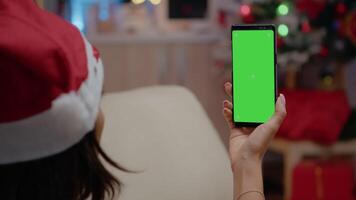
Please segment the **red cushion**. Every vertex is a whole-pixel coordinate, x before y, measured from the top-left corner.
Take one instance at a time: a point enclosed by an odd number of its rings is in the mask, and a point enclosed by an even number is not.
[[[343,127],[347,121],[348,117],[351,112],[351,109],[348,103],[346,95],[343,91],[283,91],[286,97],[287,103],[287,116],[278,133],[278,137],[281,137],[293,140],[309,140],[323,144],[331,144],[337,141]]]

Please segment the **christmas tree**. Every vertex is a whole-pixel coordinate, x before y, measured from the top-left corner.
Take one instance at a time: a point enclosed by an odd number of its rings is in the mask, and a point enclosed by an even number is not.
[[[279,64],[282,71],[286,70],[298,71],[306,64],[319,60],[319,65],[323,65],[320,69],[319,73],[323,84],[331,86],[336,72],[339,65],[334,63],[345,63],[355,58],[356,52],[356,1],[352,0],[296,0],[292,1],[284,0],[269,0],[265,1],[235,1],[240,5],[239,16],[242,23],[271,23],[276,24],[276,27],[278,36],[277,43],[279,55]]]

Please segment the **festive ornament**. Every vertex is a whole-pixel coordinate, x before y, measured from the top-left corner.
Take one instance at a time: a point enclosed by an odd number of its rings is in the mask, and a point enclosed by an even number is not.
[[[334,82],[334,78],[330,75],[326,75],[328,76],[323,77],[322,81],[323,85],[327,87],[331,87],[332,86]]]
[[[227,13],[225,11],[221,10],[218,12],[218,23],[220,27],[225,28],[228,26],[227,23]]]
[[[280,48],[284,46],[285,44],[284,40],[280,37],[277,37],[277,48]]]
[[[326,0],[299,0],[296,2],[296,6],[299,11],[306,14],[310,19],[316,19],[324,9],[326,5]]]
[[[301,26],[301,30],[303,33],[307,33],[311,31],[311,27],[309,22],[310,21],[306,20],[302,22]]]
[[[339,2],[338,4],[337,2],[336,9],[336,13],[339,15],[343,15],[347,12],[347,8],[345,4],[346,3]]]
[[[355,46],[356,44],[356,11],[352,11],[346,18],[345,25],[345,31],[348,38],[352,41]]]
[[[323,46],[320,48],[319,56],[320,55],[322,57],[327,57],[329,54],[329,49],[327,47]]]
[[[253,15],[249,15],[245,17],[242,18],[244,19],[242,19],[244,23],[254,23],[255,21],[255,17]]]

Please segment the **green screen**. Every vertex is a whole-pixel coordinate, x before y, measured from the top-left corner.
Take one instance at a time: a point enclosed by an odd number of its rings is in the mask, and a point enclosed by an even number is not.
[[[233,107],[234,121],[237,122],[264,123],[271,117],[275,109],[275,87],[274,36],[273,30],[232,30],[232,46],[233,68]]]

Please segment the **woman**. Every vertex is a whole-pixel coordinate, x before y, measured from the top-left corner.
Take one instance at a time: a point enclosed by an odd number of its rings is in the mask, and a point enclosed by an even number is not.
[[[98,143],[99,134],[103,123],[103,117],[99,108],[103,83],[103,72],[102,65],[98,52],[85,39],[78,30],[63,20],[37,7],[33,0],[0,0],[0,152],[0,199],[9,200],[31,199],[36,200],[69,200],[86,199],[91,196],[93,200],[102,200],[106,196],[111,197],[115,191],[120,191],[120,183],[103,165],[99,157],[120,170],[125,170],[114,162],[103,152]]]
[[[6,200],[21,200],[25,199],[46,200],[74,200],[91,199],[96,200],[113,199],[116,194],[120,192],[120,181],[116,178],[102,165],[106,162],[119,170],[125,170],[109,158],[102,150],[99,144],[99,140],[104,122],[99,106],[101,97],[103,82],[103,71],[100,57],[95,48],[91,46],[76,28],[55,16],[38,8],[32,0],[0,0],[0,160],[0,198]],[[224,101],[223,113],[231,129],[230,146],[230,154],[232,170],[234,175],[234,198],[242,200],[252,200],[264,199],[263,193],[261,165],[263,156],[270,142],[286,115],[284,96],[279,96],[276,105],[276,111],[271,120],[255,129],[243,128],[235,128],[232,122],[231,102]],[[227,83],[225,87],[227,94],[231,96],[231,84]]]

